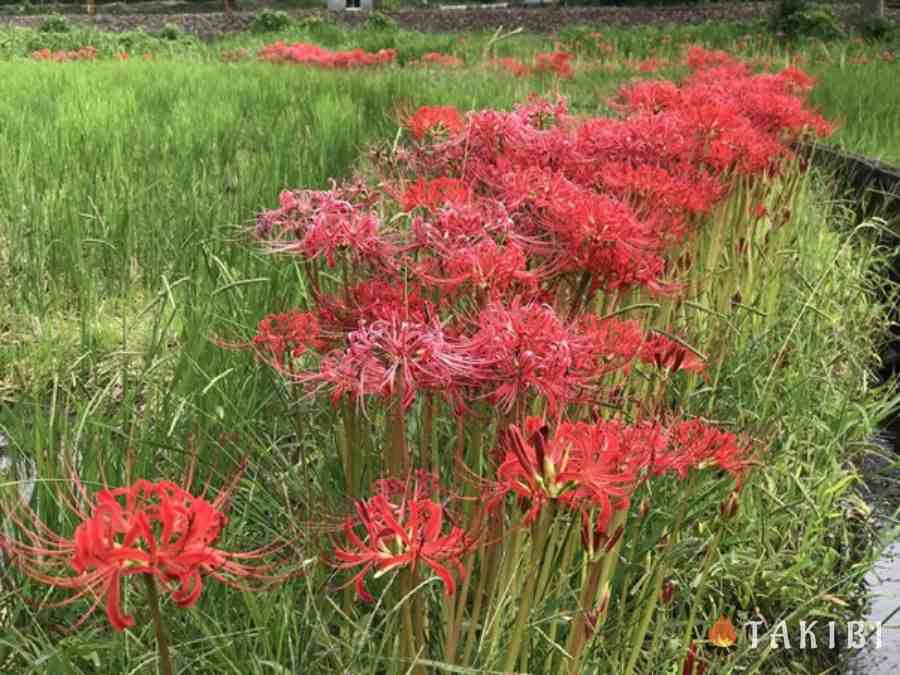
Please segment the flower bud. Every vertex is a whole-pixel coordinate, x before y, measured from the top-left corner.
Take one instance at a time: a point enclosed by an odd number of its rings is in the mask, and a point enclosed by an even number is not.
[[[639,508],[639,517],[642,519],[646,517],[649,513],[650,509],[650,501],[648,497],[644,497],[641,502]]]
[[[720,506],[721,517],[725,520],[730,520],[737,514],[739,507],[739,501],[737,492],[733,491],[727,499]]]
[[[665,580],[662,586],[661,593],[661,600],[664,605],[668,606],[671,602],[673,597],[674,591],[674,584],[669,580]]]

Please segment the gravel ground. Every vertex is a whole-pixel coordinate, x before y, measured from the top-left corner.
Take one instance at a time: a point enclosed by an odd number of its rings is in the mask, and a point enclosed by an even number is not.
[[[570,24],[593,24],[638,25],[671,23],[690,24],[718,21],[748,21],[766,16],[771,6],[769,2],[745,2],[697,6],[663,7],[608,7],[484,8],[474,8],[462,10],[410,9],[387,13],[403,28],[430,32],[458,32],[474,30],[494,30],[502,26],[508,29],[523,27],[526,31],[552,33]],[[142,26],[149,31],[159,30],[166,23],[173,23],[207,41],[225,33],[245,30],[255,15],[251,12],[235,12],[228,14],[210,11],[183,13],[184,3],[151,3],[138,14],[123,13],[129,10],[121,5],[100,6],[102,14],[93,18],[76,14],[70,16],[70,20],[94,26],[105,31],[127,31]],[[0,23],[34,27],[44,21],[42,16],[0,16]],[[366,13],[350,11],[336,14],[340,21],[352,26],[365,21]],[[314,9],[289,12],[299,17],[315,14]],[[900,9],[891,9],[888,14],[900,19]],[[844,5],[839,11],[846,12],[856,7]],[[209,10],[217,6],[211,5],[203,9]]]

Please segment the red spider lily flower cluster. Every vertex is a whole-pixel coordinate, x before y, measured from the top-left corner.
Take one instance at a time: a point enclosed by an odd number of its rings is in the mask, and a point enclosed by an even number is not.
[[[529,66],[514,58],[508,57],[504,57],[492,60],[489,65],[499,70],[502,70],[517,77],[526,77],[532,75],[532,70]]]
[[[622,304],[641,297],[678,306],[679,294],[693,292],[693,283],[679,278],[696,256],[695,241],[738,184],[758,186],[762,195],[790,156],[790,143],[805,134],[826,134],[830,127],[803,102],[812,80],[795,68],[757,75],[728,56],[694,49],[687,56],[690,72],[682,82],[646,80],[624,86],[613,101],[617,117],[575,117],[562,100],[531,99],[511,111],[481,110],[466,114],[448,106],[425,106],[401,119],[408,142],[372,152],[378,181],[351,180],[328,189],[283,192],[277,207],[258,216],[255,234],[267,251],[289,255],[307,278],[310,307],[264,318],[252,343],[260,354],[310,395],[325,394],[342,414],[349,456],[360,412],[369,428],[383,428],[387,440],[383,457],[347,456],[346,490],[357,506],[345,521],[331,564],[352,571],[358,597],[371,602],[365,579],[399,569],[431,568],[451,595],[473,548],[488,550],[493,543],[471,534],[514,522],[505,507],[517,504],[537,544],[544,519],[560,510],[582,522],[585,553],[594,564],[615,546],[636,491],[655,479],[683,480],[702,471],[734,481],[738,491],[750,461],[747,442],[704,421],[678,416],[668,394],[706,374],[706,359],[682,324],[657,326],[625,316]],[[398,478],[417,468],[446,468],[449,463],[476,480],[479,503],[459,526],[436,496],[443,492],[437,476],[412,490]],[[571,76],[570,54],[558,50],[536,60],[534,69]],[[609,598],[585,597],[585,610],[604,616]],[[364,500],[363,475],[383,476]],[[419,435],[418,456],[409,437]],[[432,461],[446,447],[451,455]],[[446,445],[447,428],[457,431]]]
[[[44,48],[36,51],[31,54],[31,58],[38,61],[66,62],[73,61],[89,61],[96,60],[97,56],[97,49],[91,45],[74,50],[66,51],[52,51],[48,48]]]
[[[623,117],[575,119],[562,102],[532,101],[508,113],[488,110],[463,115],[453,107],[425,106],[403,121],[417,144],[402,151],[407,173],[395,182],[390,175],[379,190],[357,180],[322,191],[282,192],[279,208],[258,216],[256,234],[271,251],[296,255],[310,273],[319,335],[305,323],[288,347],[319,352],[319,367],[295,375],[316,390],[326,387],[334,397],[399,396],[408,408],[420,390],[487,400],[507,413],[537,396],[553,411],[586,399],[608,373],[642,363],[667,371],[703,372],[703,359],[683,342],[644,330],[634,322],[598,321],[587,312],[597,295],[641,287],[652,294],[680,292],[680,285],[671,278],[671,252],[693,235],[696,222],[729,194],[730,172],[761,173],[776,171],[778,158],[788,156],[787,140],[811,129],[824,134],[828,125],[805,107],[801,95],[811,80],[793,67],[777,74],[752,75],[741,63],[694,49],[687,59],[698,70],[682,84],[652,80],[624,87],[617,100]],[[333,292],[324,288],[315,263],[350,265],[353,283]],[[254,342],[274,348],[276,366],[283,367],[279,341],[268,324]]]
[[[637,63],[635,66],[638,71],[642,73],[654,73],[662,69],[670,66],[671,64],[667,59],[656,57],[650,57]]]
[[[365,602],[374,602],[374,597],[366,590],[365,577],[374,569],[376,577],[406,566],[415,574],[420,563],[431,569],[440,579],[448,596],[453,595],[456,587],[452,567],[460,578],[466,573],[460,560],[472,545],[469,536],[446,517],[444,506],[425,495],[421,488],[411,491],[404,490],[398,494],[396,490],[380,491],[367,500],[357,502],[354,515],[347,518],[343,525],[345,543],[336,545],[334,552],[335,566],[340,569],[352,569],[361,567],[351,581],[355,586],[358,597]]]
[[[517,77],[528,77],[537,73],[551,74],[561,79],[570,79],[574,76],[575,70],[571,61],[574,55],[568,52],[558,49],[552,52],[544,52],[535,54],[532,65],[530,65],[511,57],[497,58],[488,63],[489,67],[504,71]]]
[[[427,134],[437,134],[441,133],[455,135],[463,129],[463,120],[458,110],[451,106],[422,106],[407,121],[407,125],[413,137],[418,140],[425,138]]]
[[[463,62],[459,57],[452,55],[444,54],[437,52],[427,52],[420,57],[416,63],[420,65],[434,65],[446,67],[459,67],[465,64]]]
[[[540,73],[548,73],[553,74],[562,79],[571,79],[574,75],[574,68],[571,62],[573,55],[564,51],[558,50],[553,52],[537,53],[534,58],[534,71]]]
[[[290,45],[280,42],[276,42],[262,48],[258,54],[258,59],[274,63],[294,63],[332,69],[345,69],[389,64],[396,60],[396,51],[392,49],[384,49],[377,52],[367,52],[359,48],[345,51],[332,51],[311,43],[295,43]]]
[[[14,528],[0,538],[0,547],[27,576],[44,584],[73,591],[72,595],[60,604],[66,605],[85,597],[94,602],[78,623],[83,622],[100,604],[104,604],[110,624],[118,631],[134,625],[134,620],[122,607],[123,581],[136,575],[150,575],[171,592],[172,599],[180,608],[194,605],[202,593],[204,579],[208,577],[237,588],[248,589],[248,584],[262,587],[283,580],[272,563],[253,563],[275,552],[275,546],[244,552],[230,552],[214,546],[227,522],[223,509],[230,496],[229,489],[223,490],[212,501],[192,494],[175,483],[139,480],[127,487],[103,489],[91,497],[73,472],[76,493],[68,502],[79,522],[71,539],[61,536],[48,527],[26,503],[4,510]]]
[[[520,427],[511,425],[501,448],[502,459],[492,491],[495,502],[508,494],[515,494],[526,510],[526,522],[534,522],[542,507],[552,500],[582,514],[586,523],[592,523],[596,534],[604,535],[614,512],[628,507],[630,494],[648,477],[671,473],[684,478],[690,470],[714,468],[726,471],[739,479],[748,462],[746,447],[732,434],[728,434],[697,419],[682,421],[667,425],[655,421],[630,426],[614,420],[585,423],[562,422],[551,430],[546,419],[531,417]]]
[[[286,368],[286,359],[297,359],[310,348],[314,349],[320,345],[318,320],[315,315],[293,311],[292,312],[268,315],[259,322],[257,333],[253,340],[253,345],[262,358],[272,360],[277,368]]]

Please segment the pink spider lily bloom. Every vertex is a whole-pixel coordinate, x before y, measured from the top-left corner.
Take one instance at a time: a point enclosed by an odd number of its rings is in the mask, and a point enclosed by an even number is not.
[[[347,348],[334,350],[325,355],[317,371],[298,375],[298,380],[320,387],[331,388],[333,402],[348,392],[357,398],[371,395],[386,397],[401,396],[401,404],[405,410],[414,402],[417,392],[421,390],[438,391],[451,397],[458,388],[477,378],[479,361],[472,354],[467,342],[448,333],[438,322],[425,323],[403,320],[395,317],[389,320],[379,320],[363,324],[347,336]]]
[[[46,585],[74,591],[70,597],[52,606],[67,605],[83,598],[93,599],[92,604],[75,626],[80,625],[100,604],[104,604],[109,622],[115,630],[125,630],[136,622],[122,607],[122,587],[124,581],[137,575],[150,575],[168,591],[177,606],[185,608],[196,603],[202,592],[204,579],[208,577],[237,588],[248,590],[247,582],[255,582],[257,589],[272,585],[291,576],[276,573],[276,563],[249,564],[283,547],[275,544],[247,552],[229,552],[214,546],[228,520],[223,511],[233,485],[219,493],[212,501],[194,495],[172,482],[139,480],[127,487],[100,490],[91,499],[77,477],[72,475],[78,494],[65,498],[80,521],[71,539],[61,536],[48,527],[26,503],[2,507],[14,530],[0,537],[0,547],[26,576]],[[78,503],[87,504],[86,511],[78,508]]]
[[[324,191],[307,190],[294,192],[284,191],[280,197],[280,207],[264,213],[257,217],[256,237],[266,242],[266,248],[272,253],[288,253],[309,261],[324,259],[329,267],[334,267],[339,256],[348,256],[355,263],[368,263],[378,268],[390,267],[397,252],[397,248],[385,226],[372,208],[374,200],[365,187],[350,183]]]
[[[447,596],[454,595],[456,584],[450,568],[454,567],[461,578],[466,572],[460,560],[471,544],[462,528],[451,526],[445,534],[443,505],[419,495],[394,503],[383,494],[377,494],[367,500],[356,502],[356,516],[346,518],[344,525],[345,545],[334,547],[335,566],[340,569],[362,568],[351,581],[355,586],[358,597],[369,604],[375,600],[365,587],[365,577],[374,569],[376,578],[398,568],[409,567],[414,575],[420,562],[430,568],[442,581]],[[362,535],[357,532],[358,527],[363,530]]]
[[[368,279],[350,287],[344,287],[336,296],[321,294],[316,296],[318,322],[324,335],[332,341],[343,343],[349,334],[358,329],[361,325],[381,321],[410,321],[416,323],[425,323],[435,312],[431,304],[422,297],[422,293],[414,284],[378,279]]]
[[[489,303],[479,315],[477,330],[472,339],[473,348],[485,361],[481,371],[488,400],[507,414],[536,395],[546,399],[551,417],[566,403],[581,400],[585,394],[605,373],[620,367],[621,363],[601,363],[594,339],[559,318],[550,306],[516,301],[509,306]]]

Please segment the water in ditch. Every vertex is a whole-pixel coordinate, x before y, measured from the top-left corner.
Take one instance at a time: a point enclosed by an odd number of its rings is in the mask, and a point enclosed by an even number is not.
[[[895,675],[900,669],[900,603],[900,541],[896,541],[887,547],[876,565],[866,578],[870,594],[870,603],[865,620],[875,623],[882,623],[882,636],[881,645],[877,647],[875,639],[869,641],[868,645],[850,658],[845,675]]]
[[[850,655],[844,675],[896,675],[900,670],[900,530],[899,523],[894,519],[900,503],[900,471],[894,463],[900,451],[900,419],[894,419],[886,425],[873,441],[885,453],[880,457],[872,457],[860,467],[866,483],[868,492],[867,500],[881,517],[881,530],[884,536],[889,537],[879,559],[866,576],[865,580],[869,596],[869,603],[865,616],[860,618],[873,624],[881,624],[881,640],[870,639],[864,648]]]

